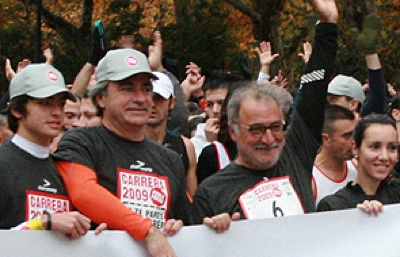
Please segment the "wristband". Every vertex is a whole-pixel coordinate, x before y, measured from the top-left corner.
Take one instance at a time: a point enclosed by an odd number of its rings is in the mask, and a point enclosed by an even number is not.
[[[47,223],[45,229],[47,230],[51,230],[52,228],[51,218],[51,214],[46,210],[44,210],[43,213],[45,216],[46,214],[48,218]]]

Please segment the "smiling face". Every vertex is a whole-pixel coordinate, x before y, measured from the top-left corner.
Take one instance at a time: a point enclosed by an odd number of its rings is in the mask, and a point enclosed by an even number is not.
[[[256,100],[249,97],[241,100],[238,123],[236,129],[230,124],[230,132],[233,140],[237,143],[238,151],[238,156],[236,163],[255,170],[261,170],[270,168],[275,165],[279,158],[285,143],[283,131],[275,132],[271,131],[271,129],[267,129],[261,137],[255,136],[251,133],[253,132],[248,129],[257,126],[270,126],[276,124],[281,124],[282,118],[282,114],[277,104],[272,98],[260,100]]]
[[[364,132],[364,137],[360,146],[354,148],[354,154],[358,155],[358,175],[362,180],[377,183],[385,179],[392,171],[398,157],[397,144],[397,134],[395,129],[393,126],[385,124],[371,124]]]
[[[66,93],[60,93],[51,97],[43,99],[28,99],[26,106],[26,115],[22,115],[14,110],[10,110],[14,116],[19,119],[17,134],[26,139],[34,143],[44,146],[49,146],[53,138],[55,138],[60,132],[63,124],[64,114],[64,106],[67,98]]]

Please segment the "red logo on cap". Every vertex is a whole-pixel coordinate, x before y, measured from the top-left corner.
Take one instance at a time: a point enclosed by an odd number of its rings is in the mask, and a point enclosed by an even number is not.
[[[56,73],[52,71],[48,71],[47,75],[48,79],[49,79],[53,81],[57,81],[58,79],[58,77]]]
[[[131,56],[127,56],[126,59],[126,63],[131,66],[136,66],[138,64],[138,60],[134,56],[130,55]]]

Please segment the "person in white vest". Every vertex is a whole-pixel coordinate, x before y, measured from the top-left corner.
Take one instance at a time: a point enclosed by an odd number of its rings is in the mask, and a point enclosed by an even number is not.
[[[317,205],[322,198],[328,195],[334,194],[337,191],[345,186],[350,181],[354,181],[357,174],[357,168],[353,161],[351,160],[353,156],[351,151],[353,142],[352,134],[357,123],[353,112],[343,107],[336,105],[331,105],[326,108],[324,126],[322,132],[322,143],[320,151],[315,160],[313,168],[313,193]]]

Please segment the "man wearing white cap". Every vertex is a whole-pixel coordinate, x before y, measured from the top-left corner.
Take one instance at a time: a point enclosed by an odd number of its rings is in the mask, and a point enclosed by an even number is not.
[[[151,113],[145,129],[146,135],[155,141],[173,150],[178,153],[183,163],[186,177],[187,186],[187,190],[192,197],[197,189],[196,166],[196,158],[193,143],[187,138],[167,129],[167,119],[175,105],[176,100],[174,94],[174,90],[172,82],[167,75],[160,72],[152,72],[160,79],[156,80],[153,80],[153,104]]]
[[[11,228],[21,224],[16,228],[21,230],[40,229],[55,230],[64,232],[71,238],[76,238],[85,234],[90,227],[90,219],[77,212],[71,212],[72,206],[61,178],[50,155],[50,143],[60,132],[62,128],[64,115],[64,106],[67,99],[75,101],[74,97],[65,86],[64,80],[60,72],[50,65],[46,64],[30,64],[12,79],[10,87],[10,100],[8,110],[8,120],[10,128],[16,135],[0,147],[0,172],[2,176],[0,183],[0,228]]]
[[[361,107],[365,100],[365,94],[363,90],[362,85],[359,81],[354,78],[350,76],[342,75],[338,75],[329,83],[328,88],[328,94],[327,98],[329,103],[341,106],[346,108],[352,111],[356,115],[357,119],[361,110]]]
[[[136,239],[146,241],[150,256],[176,256],[166,239],[159,229],[163,229],[164,234],[172,235],[178,231],[183,222],[188,224],[188,204],[185,191],[185,181],[182,163],[178,154],[145,137],[144,129],[152,109],[152,79],[158,79],[151,72],[146,56],[140,52],[133,49],[110,50],[99,63],[96,72],[97,85],[92,89],[93,96],[102,112],[102,126],[87,128],[78,128],[66,133],[60,143],[55,156],[60,159],[57,164],[73,204],[78,209],[97,223],[105,222],[111,229],[124,230]]]

